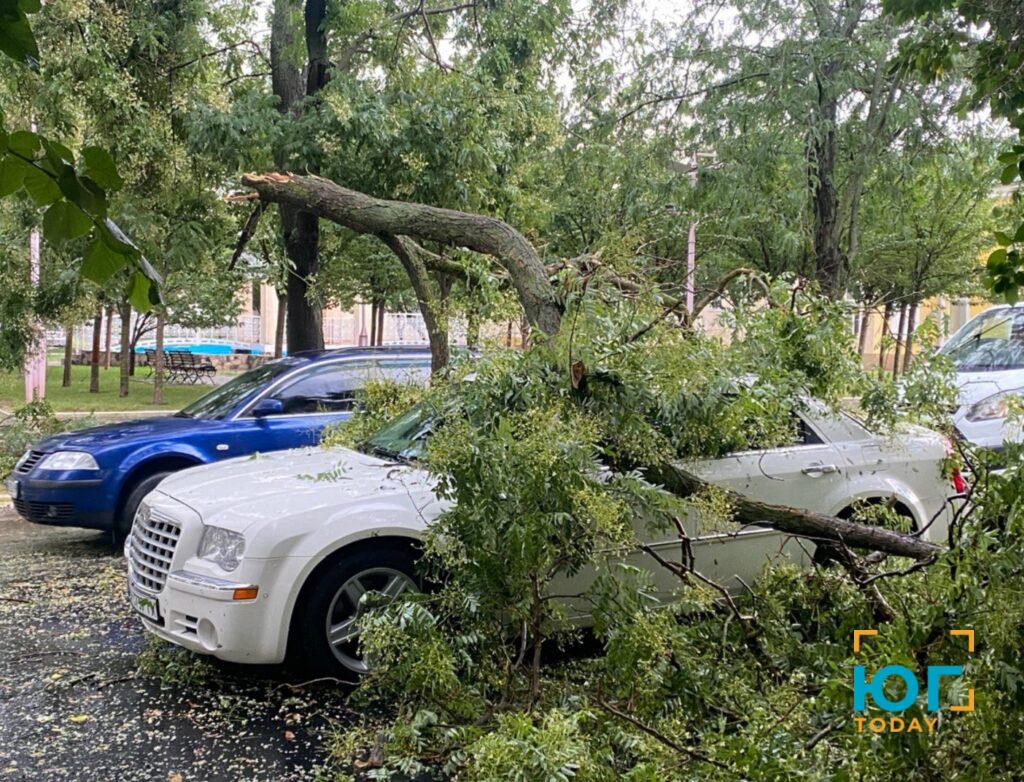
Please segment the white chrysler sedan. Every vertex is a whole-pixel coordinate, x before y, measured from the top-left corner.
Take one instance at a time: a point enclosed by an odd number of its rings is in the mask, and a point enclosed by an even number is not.
[[[445,503],[435,496],[429,476],[416,465],[433,422],[425,407],[414,408],[378,433],[360,450],[313,448],[245,457],[186,470],[170,476],[142,501],[127,545],[129,598],[148,631],[183,647],[233,662],[281,663],[290,649],[317,669],[359,674],[367,669],[359,648],[356,624],[370,591],[392,596],[417,588],[416,550],[426,526],[444,510]],[[705,479],[761,500],[842,516],[862,502],[889,502],[929,539],[942,543],[946,534],[949,497],[963,489],[958,475],[943,477],[943,462],[950,444],[938,434],[916,428],[888,438],[879,438],[846,414],[830,414],[813,403],[798,416],[799,441],[787,447],[738,453],[688,465]],[[732,585],[755,578],[769,560],[782,556],[806,562],[814,545],[762,527],[739,531],[702,530],[689,521],[697,570]],[[668,531],[656,536],[638,521],[638,539],[675,556],[679,541]],[[639,549],[626,559],[652,570],[666,596],[678,583]],[[574,577],[576,594],[593,579],[593,573]]]

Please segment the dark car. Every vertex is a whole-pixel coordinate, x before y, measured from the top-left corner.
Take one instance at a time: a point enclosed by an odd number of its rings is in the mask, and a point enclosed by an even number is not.
[[[174,415],[106,425],[60,434],[39,442],[23,455],[6,482],[16,509],[27,520],[38,523],[112,530],[118,538],[127,535],[138,503],[170,472],[227,458],[317,444],[324,426],[348,419],[354,411],[360,391],[371,378],[426,383],[430,372],[430,353],[423,347],[391,347],[383,348],[356,348],[300,353],[259,366],[214,389]]]

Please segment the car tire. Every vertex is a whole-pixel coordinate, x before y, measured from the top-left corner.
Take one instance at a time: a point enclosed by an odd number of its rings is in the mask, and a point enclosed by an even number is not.
[[[300,595],[294,614],[291,649],[293,661],[313,673],[334,676],[353,681],[367,672],[369,666],[359,655],[358,634],[350,628],[362,613],[363,605],[357,597],[371,590],[397,597],[404,592],[423,590],[423,582],[416,572],[417,554],[410,546],[382,543],[345,552],[317,570]],[[334,630],[336,644],[329,639],[330,627]]]
[[[156,473],[145,478],[135,485],[128,495],[122,508],[115,520],[113,532],[115,545],[123,543],[130,532],[135,515],[142,500],[148,494],[165,478],[172,473],[166,471]]]

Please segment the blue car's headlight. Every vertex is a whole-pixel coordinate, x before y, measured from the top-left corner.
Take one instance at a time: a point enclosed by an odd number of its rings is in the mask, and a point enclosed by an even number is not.
[[[72,451],[58,451],[46,456],[39,465],[39,469],[58,470],[99,470],[99,466],[92,455],[84,452]]]
[[[199,557],[213,562],[226,571],[232,571],[237,568],[244,551],[245,545],[244,537],[240,534],[226,529],[212,526],[205,526],[198,553]]]

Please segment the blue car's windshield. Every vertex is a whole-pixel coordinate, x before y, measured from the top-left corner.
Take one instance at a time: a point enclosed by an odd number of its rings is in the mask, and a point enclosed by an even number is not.
[[[193,402],[179,412],[177,416],[204,419],[218,419],[223,417],[236,407],[246,396],[302,362],[298,359],[284,358],[253,369],[236,377]]]

